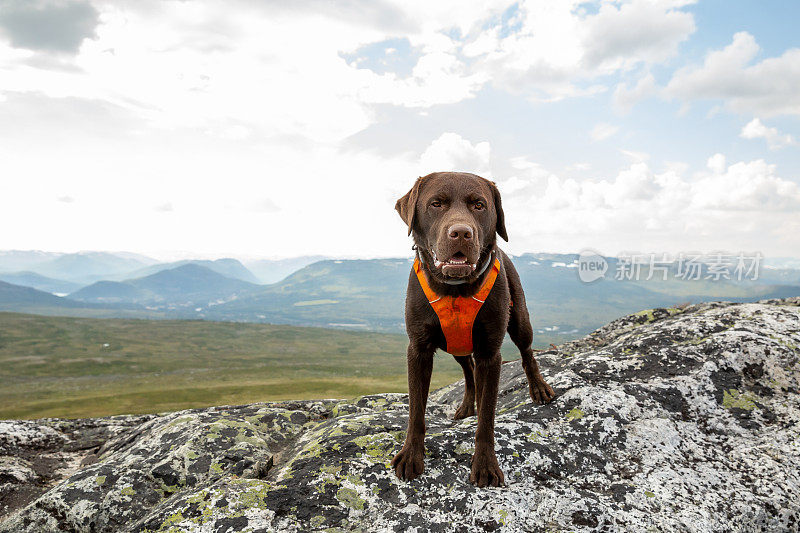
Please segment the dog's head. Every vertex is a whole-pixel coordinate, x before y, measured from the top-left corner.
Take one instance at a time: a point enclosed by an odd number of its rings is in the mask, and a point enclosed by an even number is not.
[[[395,208],[408,227],[420,252],[428,264],[432,266],[432,274],[441,280],[466,279],[477,274],[478,268],[494,247],[496,240],[495,234],[508,241],[499,191],[493,182],[473,174],[453,172],[438,172],[419,178],[410,191],[397,201]]]

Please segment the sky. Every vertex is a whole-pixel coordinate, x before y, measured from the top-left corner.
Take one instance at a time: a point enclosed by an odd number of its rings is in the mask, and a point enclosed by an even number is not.
[[[601,253],[760,252],[767,257],[800,256],[800,118],[800,2],[704,0],[416,2],[302,0],[294,2],[103,0],[0,0],[0,249],[125,250],[164,258],[180,256],[287,257],[312,253],[341,257],[409,256],[411,243],[393,205],[421,175],[446,170],[473,172],[495,181],[503,195],[509,239],[502,247],[512,253],[597,251]]]

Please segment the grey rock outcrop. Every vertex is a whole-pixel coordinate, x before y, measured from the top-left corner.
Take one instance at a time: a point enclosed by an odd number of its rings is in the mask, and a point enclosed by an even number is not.
[[[425,475],[409,484],[397,480],[388,464],[403,442],[407,411],[406,396],[398,394],[371,395],[351,401],[307,401],[196,409],[154,416],[0,422],[0,532],[81,531],[189,531],[222,533],[244,531],[649,531],[748,532],[799,531],[800,520],[800,298],[745,304],[703,304],[681,309],[656,309],[619,319],[582,339],[538,355],[544,373],[559,395],[549,406],[531,405],[524,376],[518,362],[503,365],[496,429],[498,459],[506,475],[506,487],[478,489],[467,482],[476,420],[451,421],[464,386],[459,382],[432,393],[427,413],[428,437]]]

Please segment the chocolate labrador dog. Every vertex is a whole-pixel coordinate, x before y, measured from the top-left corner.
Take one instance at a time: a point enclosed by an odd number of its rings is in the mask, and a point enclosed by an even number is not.
[[[494,440],[494,421],[502,359],[500,349],[506,330],[520,351],[522,363],[528,380],[530,396],[535,403],[548,403],[556,394],[543,378],[532,352],[533,333],[519,276],[507,255],[496,246],[496,235],[508,240],[499,190],[493,182],[470,173],[438,172],[419,178],[409,192],[398,200],[395,207],[414,239],[417,256],[408,284],[405,313],[406,327],[410,341],[407,352],[409,399],[409,418],[405,444],[391,462],[396,475],[403,480],[412,480],[424,472],[425,413],[435,350],[440,349],[452,353],[463,370],[465,381],[464,398],[453,418],[459,419],[474,415],[477,400],[477,428],[469,481],[480,487],[503,485],[504,477],[496,458]]]

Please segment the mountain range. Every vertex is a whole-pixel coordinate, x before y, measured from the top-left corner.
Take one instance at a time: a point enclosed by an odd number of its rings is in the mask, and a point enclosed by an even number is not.
[[[358,260],[321,259],[313,256],[284,260],[248,262],[255,272],[236,259],[191,260],[163,263],[141,256],[95,252],[59,255],[42,252],[0,252],[0,310],[46,314],[193,319],[303,325],[394,332],[403,331],[404,298],[412,259],[406,258]],[[525,290],[539,345],[580,337],[612,319],[642,309],[710,300],[748,301],[800,295],[800,269],[770,267],[762,269],[758,281],[710,280],[710,265],[702,265],[699,280],[689,281],[678,278],[678,265],[671,264],[666,279],[618,280],[614,274],[623,266],[617,258],[604,258],[608,265],[606,277],[592,283],[583,283],[577,274],[578,254],[524,254],[513,258]],[[16,267],[29,269],[18,272],[4,272]]]
[[[34,288],[46,292],[62,296],[80,289],[82,285],[77,283],[60,279],[51,278],[32,271],[20,271],[16,272],[0,273],[0,280],[9,283]]]
[[[30,271],[54,279],[85,285],[98,281],[123,275],[157,262],[150,258],[141,255],[124,252],[97,252],[93,251],[64,254],[36,251],[6,251],[0,253],[0,273],[13,273],[21,271]]]
[[[226,277],[243,281],[253,284],[265,283],[239,261],[231,258],[225,258],[214,260],[184,260],[167,263],[157,263],[129,273],[124,277],[127,279],[141,278],[167,270],[173,269],[187,265],[192,265],[205,267],[214,272]],[[192,272],[191,269],[185,272]]]
[[[291,274],[304,267],[315,262],[325,260],[330,258],[320,255],[315,255],[311,256],[303,256],[284,259],[270,260],[264,259],[251,261],[247,261],[243,264],[264,284],[269,284],[277,282],[285,278]]]
[[[204,266],[225,276],[257,284],[268,284],[277,282],[294,272],[312,263],[329,258],[320,255],[304,256],[282,259],[260,259],[243,262],[232,258],[224,258],[215,260],[189,259],[170,262],[162,262],[143,255],[124,252],[98,252],[90,251],[71,253],[9,250],[0,252],[0,280],[41,289],[47,292],[69,292],[98,281],[118,281],[143,277],[168,269],[191,263]],[[51,290],[52,285],[60,283],[71,284],[70,290]],[[37,280],[34,275],[44,276],[49,280]]]
[[[192,262],[187,262],[176,267],[169,266],[152,274],[119,282],[115,281],[100,281],[69,294],[69,300],[91,303],[120,304],[132,304],[146,306],[160,306],[168,308],[177,308],[199,304],[205,305],[220,304],[235,298],[240,294],[248,293],[259,287],[257,284],[226,276],[207,266]]]
[[[81,303],[29,287],[8,283],[0,280],[0,310],[5,311],[14,311],[23,310],[33,307],[53,307],[66,310],[70,308],[75,308],[82,307]]]

